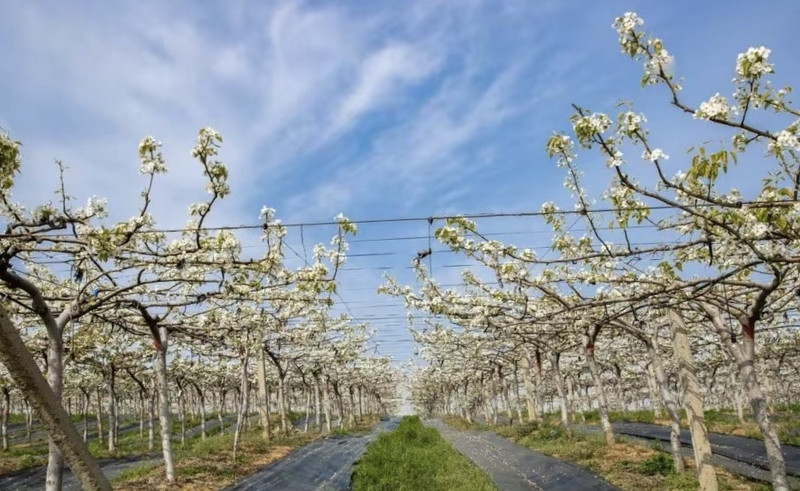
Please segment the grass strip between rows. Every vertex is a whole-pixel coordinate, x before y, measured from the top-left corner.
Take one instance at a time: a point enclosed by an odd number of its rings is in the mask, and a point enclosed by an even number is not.
[[[376,441],[370,445],[355,469],[353,477],[353,489],[357,491],[372,490],[412,491],[422,490],[453,490],[476,491],[497,489],[486,474],[456,450],[440,436],[436,429],[423,426],[418,416],[405,416],[395,431],[380,435]]]

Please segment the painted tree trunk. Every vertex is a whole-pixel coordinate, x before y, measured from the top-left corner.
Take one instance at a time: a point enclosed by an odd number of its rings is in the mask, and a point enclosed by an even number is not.
[[[102,395],[99,389],[96,391],[97,401],[97,423],[98,437],[100,444],[104,443],[103,415],[102,408]]]
[[[181,428],[181,445],[185,445],[186,433],[186,414],[185,395],[183,387],[179,387],[178,393],[179,405],[179,416]]]
[[[358,412],[359,422],[363,417],[362,394],[362,386],[358,385]]]
[[[527,421],[530,422],[536,421],[537,417],[535,406],[531,361],[529,353],[525,350],[522,360],[523,364],[522,376],[525,389],[525,394],[527,414]]]
[[[649,370],[655,380],[653,382],[660,391],[660,397],[669,415],[671,421],[670,440],[674,470],[679,473],[685,471],[680,442],[681,422],[679,407],[673,393],[670,389],[668,380],[663,367],[663,362],[657,347],[655,338],[646,344],[651,363]]]
[[[305,409],[306,407],[303,429],[303,433],[307,433],[308,431],[310,417],[311,405],[311,389],[309,388],[306,392],[306,400]]]
[[[661,399],[658,394],[658,388],[655,377],[652,363],[647,365],[648,383],[649,396],[651,409],[653,410],[655,420],[656,419],[662,419],[662,414]]]
[[[740,375],[750,402],[753,413],[762,435],[765,448],[769,462],[773,490],[788,491],[789,487],[786,475],[786,466],[777,431],[770,418],[766,401],[754,367],[754,357],[745,356],[739,367]]]
[[[322,387],[323,395],[323,401],[324,409],[326,424],[326,429],[329,434],[332,430],[331,419],[331,406],[328,385],[327,383]]]
[[[316,373],[313,375],[314,381],[314,387],[315,409],[315,420],[318,432],[322,432],[321,417],[321,412],[320,389],[319,377]]]
[[[281,431],[284,435],[288,433],[288,423],[286,411],[286,394],[285,379],[286,375],[283,371],[279,376],[278,385],[278,402],[280,417],[281,427]]]
[[[205,399],[204,394],[202,390],[199,385],[195,385],[195,387],[198,399],[199,410],[201,421],[201,437],[204,441],[207,437],[207,427],[206,418]]]
[[[270,437],[268,420],[269,414],[269,409],[267,399],[267,394],[266,371],[265,361],[266,356],[263,348],[260,348],[257,362],[258,404],[260,423],[263,433],[263,438],[268,441]]]
[[[63,381],[63,341],[61,336],[48,336],[47,380],[54,393],[57,402],[60,406],[62,401]],[[60,491],[62,487],[64,460],[64,456],[51,437],[49,441],[48,462],[46,473],[46,491]]]
[[[755,418],[761,432],[770,468],[771,480],[774,490],[789,490],[786,472],[786,466],[777,432],[770,418],[765,398],[756,373],[755,340],[755,323],[758,317],[753,317],[741,322],[742,334],[738,343],[734,341],[730,328],[724,320],[721,313],[715,308],[708,305],[701,304],[712,322],[717,333],[721,338],[730,355],[736,360],[738,366],[740,379],[749,400]]]
[[[32,443],[32,436],[33,414],[33,409],[27,396],[25,400],[26,412],[26,438],[28,443]]]
[[[572,429],[570,425],[569,417],[569,413],[567,401],[567,393],[564,379],[561,372],[559,364],[559,354],[555,352],[550,352],[549,357],[554,375],[558,394],[560,399],[561,419],[562,424],[571,435]]]
[[[349,386],[349,420],[348,424],[351,428],[355,426],[355,403],[354,390],[352,386]]]
[[[249,380],[248,375],[249,349],[245,348],[242,364],[241,373],[241,393],[240,404],[237,417],[237,421],[234,435],[233,450],[233,459],[235,462],[237,452],[238,444],[240,440],[243,425],[249,411],[248,405],[249,397]]]
[[[85,490],[111,490],[109,483],[75,427],[60,402],[60,396],[42,375],[35,361],[26,347],[17,330],[0,303],[0,360],[5,366],[16,386],[27,395],[43,426],[47,429],[51,445],[59,451],[57,455],[68,462],[72,471]],[[53,380],[59,382],[60,374],[54,374]],[[47,489],[51,489],[52,483],[47,483]]]
[[[736,382],[735,375],[732,370],[729,374],[729,378],[728,389],[730,391],[731,399],[733,405],[736,409],[738,418],[740,423],[745,423],[744,406],[741,395],[741,391],[739,386]]]
[[[336,402],[337,416],[340,429],[344,426],[344,416],[342,396],[339,387],[338,382],[333,384],[334,391],[334,395]]]
[[[670,311],[670,323],[674,355],[677,363],[680,383],[683,392],[684,406],[686,410],[691,432],[694,455],[701,490],[708,491],[717,491],[717,480],[715,471],[712,464],[712,455],[706,426],[704,421],[703,393],[696,375],[696,370],[688,334],[688,329],[681,315],[675,311]]]
[[[594,384],[598,402],[601,423],[607,444],[611,445],[615,443],[615,435],[609,419],[607,398],[599,369],[596,362],[594,354],[594,343],[586,333],[583,337],[583,342],[587,366],[589,370]]]
[[[145,418],[146,399],[146,395],[144,391],[140,389],[139,394],[139,428],[140,438],[144,438]]]
[[[156,364],[156,374],[158,382],[159,412],[159,417],[161,432],[162,453],[164,458],[166,479],[168,483],[175,483],[175,477],[174,458],[171,439],[172,429],[170,410],[170,402],[167,369],[168,333],[166,327],[159,327],[159,340],[157,348]]]
[[[2,447],[5,452],[9,449],[8,438],[8,422],[10,415],[10,409],[11,404],[10,395],[10,390],[7,386],[2,388],[4,404],[3,405],[1,418],[2,420],[2,426],[1,430],[2,434]]]
[[[84,398],[83,409],[83,441],[86,442],[88,441],[89,417],[89,413],[91,402],[90,397],[90,393],[87,391],[82,391]]]
[[[106,386],[108,393],[108,412],[109,416],[108,439],[108,450],[110,454],[116,452],[116,444],[115,425],[117,410],[115,391],[115,372],[112,366],[106,376]]]
[[[220,430],[220,434],[224,434],[225,430],[223,414],[224,412],[226,395],[226,391],[221,391],[220,396],[220,402],[218,414],[218,418]]]
[[[148,399],[148,449],[151,453],[154,448],[155,427],[154,423],[155,415],[155,408],[157,393],[154,386],[152,390]]]

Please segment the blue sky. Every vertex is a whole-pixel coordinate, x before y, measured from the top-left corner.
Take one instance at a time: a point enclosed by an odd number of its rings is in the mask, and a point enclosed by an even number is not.
[[[554,129],[567,129],[571,102],[610,112],[620,98],[633,100],[677,168],[688,145],[721,136],[667,107],[664,90],[640,88],[641,67],[620,55],[611,22],[629,9],[639,13],[677,59],[676,72],[685,78],[684,98],[695,105],[716,92],[730,94],[735,56],[753,44],[772,47],[777,86],[798,81],[800,61],[795,54],[799,5],[794,1],[756,2],[732,1],[439,1],[113,2],[0,0],[0,126],[24,143],[24,165],[15,198],[30,206],[51,199],[56,183],[53,160],[60,157],[70,168],[67,184],[80,203],[90,195],[108,196],[114,218],[133,214],[141,185],[135,147],[145,134],[162,140],[170,173],[156,185],[155,214],[161,226],[183,224],[187,205],[204,197],[201,172],[189,156],[198,127],[213,126],[226,136],[222,156],[229,167],[233,192],[216,213],[213,224],[254,223],[263,204],[274,208],[288,222],[328,220],[340,212],[355,219],[480,212],[538,210],[543,201],[567,202],[560,173],[544,154],[544,142]],[[373,294],[384,268],[410,282],[407,266],[417,250],[427,248],[428,223],[363,225],[349,265],[340,296],[358,319],[376,318],[384,351],[403,361],[412,352],[400,305]],[[486,224],[498,232],[532,233],[513,241],[528,245],[546,245],[541,224],[507,219]],[[458,282],[458,257],[434,253],[434,273],[444,282]],[[586,162],[587,176],[599,187],[609,180],[601,162]],[[304,228],[305,245],[330,236],[332,228]],[[303,255],[299,235],[292,233],[293,246]],[[258,247],[255,237],[242,237],[248,247]]]

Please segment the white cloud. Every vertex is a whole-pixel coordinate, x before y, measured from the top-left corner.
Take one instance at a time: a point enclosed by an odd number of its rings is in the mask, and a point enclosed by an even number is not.
[[[430,75],[437,68],[438,62],[432,54],[425,52],[424,48],[404,43],[396,43],[388,46],[372,54],[362,62],[358,81],[352,91],[346,96],[335,115],[329,131],[329,138],[342,132],[352,125],[354,121],[363,115],[391,101],[405,86],[421,81]]]

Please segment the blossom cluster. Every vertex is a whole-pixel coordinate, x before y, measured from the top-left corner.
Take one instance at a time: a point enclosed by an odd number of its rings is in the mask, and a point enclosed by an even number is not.
[[[771,50],[763,46],[759,47],[751,47],[744,53],[738,54],[736,65],[736,70],[737,76],[743,79],[755,80],[766,74],[774,73],[774,69],[769,60]]]
[[[768,152],[777,156],[782,155],[783,152],[788,151],[800,152],[800,120],[798,120],[785,129],[779,132],[775,135],[776,139],[768,144]]]
[[[140,173],[145,174],[150,174],[163,173],[167,170],[163,155],[160,149],[162,145],[160,141],[155,140],[152,136],[146,136],[140,143],[138,149],[140,160]]]
[[[724,121],[728,120],[730,116],[734,111],[728,102],[726,98],[718,93],[717,93],[707,101],[700,104],[699,108],[695,111],[694,116],[697,119],[715,119]]]

